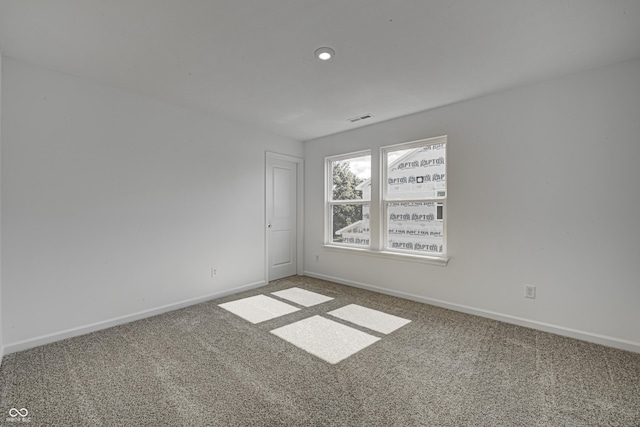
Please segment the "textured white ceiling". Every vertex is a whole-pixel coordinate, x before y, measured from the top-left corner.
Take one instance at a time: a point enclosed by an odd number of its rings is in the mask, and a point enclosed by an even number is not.
[[[640,57],[640,0],[172,0],[0,0],[0,50],[3,55],[236,120],[271,130],[276,133],[302,141],[513,87],[610,63]],[[330,45],[338,53],[333,61],[321,62],[312,57],[315,48]],[[353,124],[346,119],[368,112],[375,118]]]

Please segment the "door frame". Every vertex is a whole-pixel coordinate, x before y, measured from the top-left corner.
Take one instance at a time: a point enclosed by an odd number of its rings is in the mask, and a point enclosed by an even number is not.
[[[269,173],[268,164],[270,159],[277,160],[281,160],[297,164],[296,185],[297,185],[296,200],[296,274],[302,275],[304,268],[304,226],[303,222],[304,218],[304,159],[288,155],[267,151],[265,151],[265,170],[264,174],[265,178],[264,185],[264,219],[263,223],[265,236],[265,243],[264,270],[265,284],[269,284],[269,248],[270,248],[267,205],[270,189],[267,188],[267,174]]]

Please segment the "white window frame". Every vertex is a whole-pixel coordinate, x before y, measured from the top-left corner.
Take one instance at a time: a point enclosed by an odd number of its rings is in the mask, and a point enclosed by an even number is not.
[[[446,135],[438,137],[424,139],[381,147],[377,153],[367,150],[326,157],[325,162],[325,232],[324,247],[329,250],[374,257],[446,266],[449,260],[447,245],[447,226],[448,168],[448,139]],[[388,167],[387,162],[387,153],[395,151],[430,145],[445,144],[445,197],[439,197],[422,199],[405,199],[409,202],[423,201],[439,203],[443,204],[443,253],[426,254],[422,252],[393,249],[386,248],[388,227],[387,220],[387,203],[401,203],[404,199],[393,199],[389,200],[386,196]],[[359,157],[366,155],[371,155],[371,180],[372,188],[370,200],[340,201],[333,201],[333,185],[332,162]],[[332,206],[339,204],[366,204],[370,203],[370,239],[369,246],[357,245],[332,241]]]
[[[382,232],[382,247],[384,252],[389,252],[413,255],[436,259],[447,259],[447,248],[446,215],[447,209],[446,204],[448,191],[447,186],[448,175],[447,170],[448,161],[446,156],[447,144],[447,136],[432,138],[386,146],[381,148],[381,168],[382,166],[381,180],[382,196],[380,201]],[[444,196],[439,196],[424,198],[390,198],[387,192],[388,171],[389,167],[388,160],[388,154],[392,152],[424,147],[431,145],[440,145],[445,144],[445,181]],[[443,249],[442,253],[436,253],[427,255],[423,252],[418,251],[387,247],[388,237],[388,203],[434,203],[436,206],[436,213],[438,204],[442,204],[442,219],[435,219],[443,222]]]
[[[351,248],[363,250],[368,250],[371,246],[371,237],[368,245],[358,245],[349,243],[337,242],[333,242],[333,206],[340,205],[362,205],[371,204],[371,199],[343,200],[337,201],[333,200],[333,163],[365,156],[371,156],[371,149],[361,151],[333,156],[325,157],[325,245],[329,245],[339,247]]]

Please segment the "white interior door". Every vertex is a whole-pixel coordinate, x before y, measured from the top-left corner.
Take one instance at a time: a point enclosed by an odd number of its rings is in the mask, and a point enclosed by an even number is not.
[[[298,203],[297,198],[298,190],[297,186],[298,166],[297,162],[292,162],[267,156],[266,167],[266,203],[268,280],[273,280],[297,274],[297,207]]]

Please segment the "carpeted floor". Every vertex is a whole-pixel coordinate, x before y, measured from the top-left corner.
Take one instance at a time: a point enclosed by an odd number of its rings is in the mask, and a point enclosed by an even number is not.
[[[293,277],[273,282],[268,286],[136,322],[6,356],[0,368],[0,424],[25,425],[15,409],[27,408],[30,425],[83,426],[568,426],[640,426],[640,355],[306,277]],[[330,364],[269,332],[316,314],[340,322],[381,339],[337,364]],[[218,306],[242,298],[291,288],[296,286],[334,299],[255,325]],[[387,335],[349,324],[325,314],[353,303],[412,321]]]

